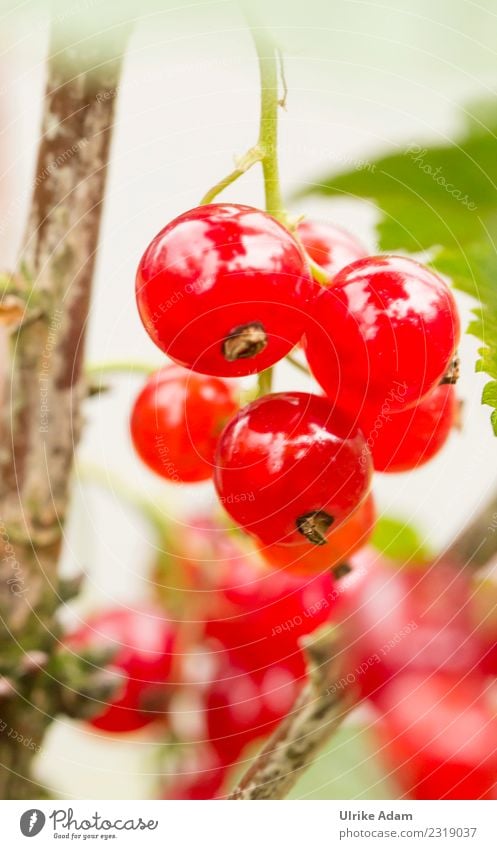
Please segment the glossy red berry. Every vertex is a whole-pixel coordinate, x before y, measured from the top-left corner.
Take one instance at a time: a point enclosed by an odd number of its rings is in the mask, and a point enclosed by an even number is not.
[[[401,410],[420,402],[440,381],[447,371],[452,360],[459,337],[459,319],[453,295],[445,282],[432,271],[411,259],[394,256],[377,256],[359,260],[339,271],[331,288],[322,287],[312,309],[312,320],[306,336],[306,354],[313,374],[333,402],[354,417],[378,415],[383,410]]]
[[[236,522],[267,544],[298,544],[306,540],[310,544],[324,544],[332,526],[336,527],[351,514],[368,492],[371,474],[369,457],[361,432],[349,425],[326,398],[304,393],[280,393],[266,396],[246,406],[228,423],[218,443],[214,480],[221,503]]]
[[[445,444],[452,429],[458,424],[459,406],[453,384],[444,384],[436,387],[416,406],[391,414],[386,411],[372,418],[361,417],[361,427],[372,456],[374,468],[378,471],[387,472],[404,472],[421,466],[433,458]]]
[[[159,370],[149,378],[134,404],[130,422],[131,437],[135,448],[142,460],[156,473],[170,481],[179,482],[194,482],[208,479],[211,475],[218,438],[226,422],[238,408],[233,388],[220,378],[195,374],[178,366],[169,366]]]
[[[116,650],[110,664],[124,674],[124,688],[111,703],[101,705],[101,710],[90,721],[93,726],[108,732],[117,733],[133,731],[145,726],[164,714],[157,705],[164,696],[171,672],[174,642],[174,629],[172,623],[158,610],[135,610],[117,608],[91,617],[78,631],[67,637],[66,644],[75,651],[91,648]]]
[[[331,223],[305,219],[298,225],[297,231],[299,238],[310,258],[320,265],[329,274],[330,282],[342,268],[360,258],[367,256],[367,250],[355,236],[338,226]]]
[[[309,304],[316,293],[316,287],[310,277],[304,256],[294,237],[270,215],[251,207],[229,204],[211,204],[190,210],[169,223],[151,242],[140,262],[136,282],[137,303],[145,328],[158,347],[179,363],[202,373],[231,377],[255,373],[272,365],[283,357],[295,346],[302,336]]]
[[[425,677],[413,674],[407,674],[400,677],[384,691],[381,702],[382,716],[377,727],[383,745],[381,751],[404,793],[415,799],[495,799],[497,792],[497,719],[483,681],[466,680],[439,674]]]
[[[298,545],[266,545],[259,543],[259,548],[264,561],[271,566],[289,571],[298,574],[318,574],[347,562],[356,551],[367,543],[374,529],[375,521],[375,509],[372,495],[369,495],[343,523],[334,529],[332,527],[327,538],[327,544],[323,546],[309,546],[305,541]]]

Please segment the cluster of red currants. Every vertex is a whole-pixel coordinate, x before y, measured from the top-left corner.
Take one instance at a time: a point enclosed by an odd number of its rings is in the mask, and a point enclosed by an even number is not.
[[[495,695],[497,691],[497,627],[495,619],[496,584],[494,573],[470,577],[452,564],[441,562],[419,568],[400,567],[396,569],[366,549],[354,557],[349,587],[339,614],[343,633],[343,677],[335,686],[353,688],[358,699],[369,699],[377,715],[376,725],[381,751],[390,775],[395,778],[404,794],[416,799],[497,799],[497,718],[495,712]]]
[[[339,580],[330,571],[310,579],[281,572],[262,570],[256,551],[247,551],[240,541],[207,518],[191,524],[182,542],[180,556],[184,564],[191,559],[193,580],[181,621],[174,621],[158,604],[131,609],[120,607],[95,614],[65,640],[66,649],[79,653],[110,650],[119,688],[107,703],[96,704],[91,724],[101,731],[120,735],[150,726],[158,737],[169,738],[161,794],[168,798],[214,798],[225,787],[229,773],[247,747],[268,735],[291,709],[307,675],[300,639],[327,621],[340,602]],[[215,573],[202,567],[207,560],[216,564]]]
[[[338,563],[366,541],[372,522],[373,507],[369,496],[372,471],[405,471],[429,460],[444,443],[458,416],[453,384],[460,324],[453,296],[442,278],[413,260],[394,256],[367,256],[361,243],[334,226],[303,221],[293,234],[267,213],[242,205],[211,204],[188,211],[167,225],[151,242],[138,267],[136,289],[139,312],[151,339],[179,365],[163,368],[150,378],[134,405],[131,421],[132,440],[141,458],[166,480],[189,482],[213,478],[222,505],[238,524],[258,539],[265,560],[277,566],[313,571]],[[325,394],[294,392],[266,394],[240,408],[228,380],[267,370],[301,344],[312,372]],[[320,286],[310,274],[308,258],[319,265],[327,280]]]

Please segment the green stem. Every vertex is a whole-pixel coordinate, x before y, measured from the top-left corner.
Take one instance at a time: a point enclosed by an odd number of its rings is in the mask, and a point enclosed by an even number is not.
[[[166,541],[166,525],[163,514],[153,501],[137,491],[112,472],[90,463],[77,465],[76,474],[77,478],[80,482],[98,486],[116,496],[144,516],[156,531],[161,541]]]
[[[87,377],[91,378],[102,375],[116,373],[132,373],[134,372],[148,376],[160,367],[148,363],[129,361],[110,361],[101,363],[91,364],[86,367],[86,373]]]
[[[272,40],[264,28],[251,25],[251,30],[257,54],[259,66],[261,91],[260,124],[258,146],[262,154],[262,163],[265,191],[265,200],[266,210],[285,224],[286,220],[280,186],[277,145],[278,141],[278,109],[280,105],[278,94],[278,52]]]
[[[259,135],[257,143],[240,159],[236,168],[207,191],[200,202],[201,206],[210,203],[225,189],[245,173],[257,162],[261,162],[265,189],[265,202],[266,210],[283,223],[288,225],[281,194],[277,152],[277,127],[278,107],[283,105],[286,98],[286,84],[284,80],[284,93],[283,102],[278,95],[278,60],[281,65],[281,58],[271,38],[263,27],[250,24],[250,28],[258,58],[261,91]]]
[[[259,373],[257,377],[257,398],[261,397],[271,392],[272,390],[273,368],[271,367]]]
[[[236,167],[232,172],[222,179],[206,192],[199,204],[203,205],[211,203],[221,192],[245,173],[256,163],[261,161],[262,155],[258,145],[255,145],[240,159]]]

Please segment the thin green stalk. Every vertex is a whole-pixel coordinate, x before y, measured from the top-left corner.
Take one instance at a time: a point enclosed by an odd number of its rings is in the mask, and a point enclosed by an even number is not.
[[[222,179],[207,191],[201,200],[200,205],[210,204],[221,192],[245,173],[256,163],[261,161],[262,157],[261,151],[256,144],[240,159],[236,167],[232,172]]]
[[[277,145],[278,141],[278,109],[280,105],[278,93],[278,52],[272,40],[264,28],[251,25],[251,30],[257,54],[259,66],[261,91],[260,124],[258,146],[262,153],[262,163],[265,191],[265,203],[267,211],[284,222],[286,220],[280,186]]]
[[[91,364],[86,367],[86,374],[88,378],[92,378],[106,374],[125,373],[132,373],[143,374],[147,376],[151,374],[159,367],[148,363],[129,361],[109,361],[101,363]]]
[[[272,390],[273,368],[271,367],[259,373],[257,377],[257,397],[261,397],[271,392]]]

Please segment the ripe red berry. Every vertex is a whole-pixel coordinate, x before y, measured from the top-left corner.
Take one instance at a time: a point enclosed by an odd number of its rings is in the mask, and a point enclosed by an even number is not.
[[[410,569],[406,567],[396,571],[395,566],[383,562],[378,558],[368,570],[367,579],[360,583],[356,591],[343,599],[341,607],[335,605],[333,613],[342,626],[345,646],[343,668],[358,696],[371,698],[375,702],[381,698],[384,687],[400,674],[410,671],[422,674],[441,673],[458,677],[469,677],[478,674],[486,649],[473,627],[471,620],[469,585],[465,576],[448,564],[438,563],[429,568]],[[361,552],[358,560],[364,559]]]
[[[170,620],[159,610],[135,610],[116,608],[92,617],[77,631],[67,638],[66,645],[75,651],[91,648],[117,650],[110,663],[124,674],[124,690],[110,703],[102,704],[100,712],[90,720],[92,726],[108,732],[118,733],[136,730],[163,716],[163,712],[158,709],[158,698],[165,696],[165,688],[171,673],[174,639],[174,630]]]
[[[387,472],[401,472],[411,470],[424,464],[433,458],[443,447],[458,419],[459,406],[453,385],[443,384],[436,387],[416,406],[392,414],[385,412],[369,419],[361,417],[361,427],[372,456],[374,468],[378,471]]]
[[[425,678],[419,675],[407,674],[396,679],[382,694],[381,706],[383,714],[377,727],[383,747],[382,752],[401,787],[412,799],[495,799],[497,790],[497,719],[490,703],[489,694],[485,693],[483,681],[461,680],[457,677],[436,674]]]
[[[218,443],[214,480],[221,502],[233,519],[268,545],[301,543],[305,539],[310,544],[324,544],[332,526],[336,527],[351,514],[368,492],[371,476],[369,455],[361,433],[347,423],[326,398],[304,393],[280,393],[266,396],[246,406],[228,423]]]
[[[304,255],[293,236],[271,216],[251,207],[228,204],[212,204],[190,210],[169,223],[151,242],[139,264],[136,283],[137,303],[145,328],[158,347],[179,363],[202,373],[232,377],[255,373],[269,367],[286,355],[302,338],[308,307],[318,288],[310,278]]]
[[[321,573],[347,561],[357,550],[366,544],[374,529],[375,519],[375,509],[372,495],[369,495],[343,523],[336,528],[332,527],[325,546],[310,546],[305,542],[298,545],[273,545],[269,546],[259,543],[260,552],[265,562],[272,566],[283,569],[296,574],[312,574]]]
[[[208,636],[215,638],[230,651],[230,656],[250,672],[256,672],[272,664],[286,663],[300,655],[299,638],[310,633],[329,619],[334,596],[334,579],[329,571],[317,576],[309,578],[284,571],[262,570],[258,561],[248,558],[233,560],[220,591],[224,603],[216,617],[212,616],[206,623],[205,631]]]
[[[377,415],[383,409],[400,410],[417,403],[440,382],[452,361],[459,336],[459,320],[453,295],[444,281],[429,269],[410,259],[393,256],[377,256],[358,260],[337,273],[332,288],[322,287],[312,309],[312,320],[306,335],[306,352],[311,370],[332,401],[339,407],[355,417]]]
[[[276,664],[266,665],[258,670],[250,671],[231,656],[229,652],[219,654],[220,661],[216,677],[206,695],[206,714],[208,739],[219,753],[223,762],[231,764],[237,760],[242,750],[254,740],[269,735],[280,721],[291,709],[304,682],[305,664],[301,650]]]
[[[178,366],[169,366],[159,370],[149,378],[134,404],[130,422],[131,437],[135,448],[140,457],[154,472],[171,481],[180,482],[194,482],[208,479],[211,475],[217,441],[226,422],[238,407],[233,390],[223,379],[195,374]]]
[[[329,275],[331,282],[340,269],[360,258],[367,256],[367,250],[355,236],[338,226],[327,222],[320,222],[313,220],[305,219],[298,224],[297,233],[310,258],[320,265]]]

